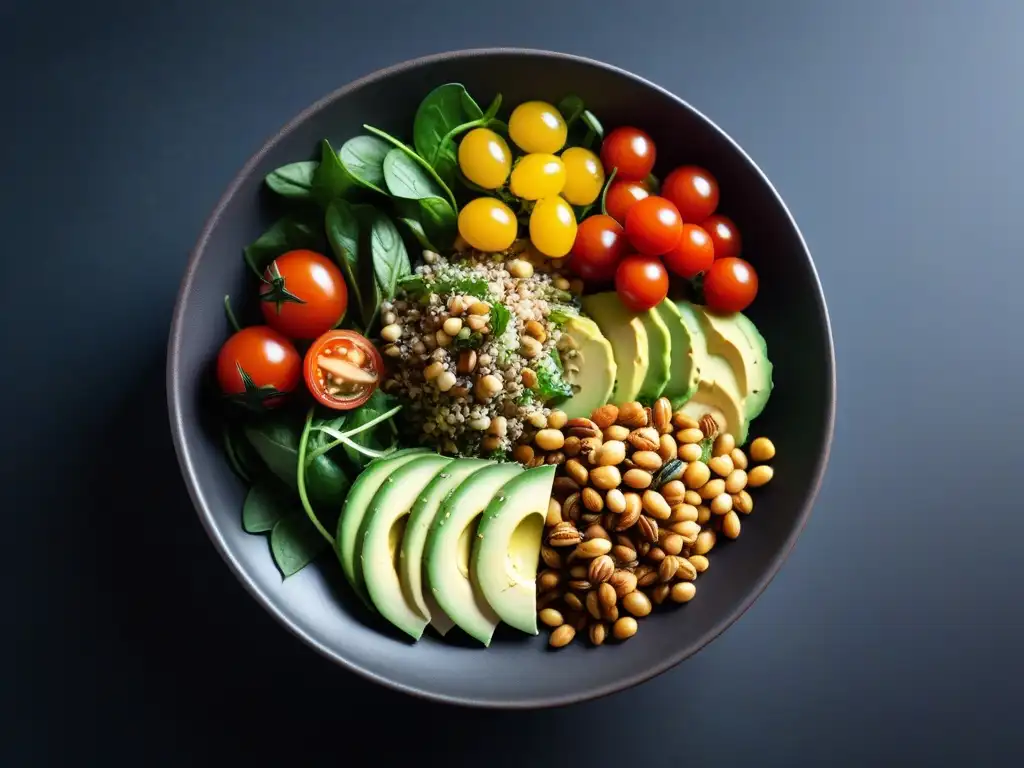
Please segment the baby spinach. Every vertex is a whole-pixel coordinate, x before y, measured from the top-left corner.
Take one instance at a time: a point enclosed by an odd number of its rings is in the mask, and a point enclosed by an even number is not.
[[[395,225],[387,215],[380,211],[374,210],[370,217],[370,251],[375,277],[384,299],[393,298],[397,289],[398,281],[412,272],[410,261],[405,245]]]
[[[415,216],[403,216],[399,215],[398,220],[404,224],[420,246],[421,248],[437,252],[438,248],[430,240],[421,221]]]
[[[363,295],[366,280],[362,278],[360,267],[360,222],[356,212],[357,208],[344,200],[339,199],[333,201],[328,205],[325,216],[325,227],[328,241],[335,258],[343,273],[348,289],[349,294],[359,316],[365,325],[369,325],[376,309]]]
[[[399,218],[407,223],[413,229],[414,235],[421,246],[435,251],[447,249],[453,245],[457,232],[457,216],[446,200],[440,197],[426,197],[416,200],[397,198],[394,202]]]
[[[364,128],[371,133],[387,141],[407,154],[430,174],[438,184],[443,191],[446,199],[449,201],[453,209],[457,211],[457,202],[450,188],[431,165],[411,148],[396,138],[379,129],[369,125],[364,125]]]
[[[569,130],[570,145],[576,144],[591,149],[596,138],[599,142],[603,139],[604,131],[602,124],[590,110],[586,109],[584,101],[578,95],[572,94],[563,98],[557,106],[564,119]]]
[[[444,193],[433,177],[425,169],[422,165],[413,159],[402,149],[394,148],[388,151],[383,161],[382,173],[389,192],[395,197],[412,200],[418,200],[426,198],[441,198]]]
[[[321,246],[322,240],[321,227],[308,217],[293,215],[289,215],[279,219],[254,242],[245,248],[243,252],[246,261],[257,277],[262,277],[264,271],[273,260],[287,251],[295,249],[307,249],[318,250]]]
[[[483,118],[483,111],[462,85],[457,83],[449,83],[440,86],[431,91],[420,104],[414,117],[413,130],[413,145],[418,153],[448,181],[452,181],[457,164],[453,150],[448,145],[451,132],[459,126]]]
[[[557,103],[557,108],[562,115],[566,123],[567,127],[571,128],[576,121],[578,120],[585,110],[585,105],[582,99],[578,96],[573,94],[565,97]]]
[[[346,196],[357,183],[356,179],[347,169],[327,139],[322,139],[321,144],[321,160],[314,173],[312,180],[312,193],[314,198],[325,207],[334,199]]]
[[[282,166],[269,173],[265,178],[265,183],[269,188],[282,197],[299,200],[313,200],[313,180],[319,163],[315,161],[299,161]]]
[[[349,174],[357,183],[385,195],[384,188],[385,179],[383,167],[385,157],[391,148],[389,144],[378,137],[362,135],[351,139],[344,143],[339,151],[339,159]]]
[[[271,478],[260,478],[249,490],[243,503],[242,518],[243,527],[247,532],[256,534],[271,531],[279,520],[297,511],[296,501],[285,488]]]
[[[270,544],[274,559],[284,578],[288,578],[301,570],[328,548],[328,542],[321,537],[300,509],[278,520],[271,531]]]

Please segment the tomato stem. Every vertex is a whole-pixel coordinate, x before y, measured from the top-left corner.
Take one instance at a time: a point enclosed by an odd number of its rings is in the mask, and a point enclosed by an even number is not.
[[[230,295],[225,295],[224,302],[225,314],[229,323],[236,332],[240,331],[241,327],[233,312],[230,301]]]
[[[321,524],[310,503],[307,494],[305,484],[305,472],[307,464],[305,458],[312,421],[315,411],[315,407],[310,407],[306,417],[298,448],[297,487],[300,500],[307,516],[319,532],[333,548],[335,542],[333,537]]]

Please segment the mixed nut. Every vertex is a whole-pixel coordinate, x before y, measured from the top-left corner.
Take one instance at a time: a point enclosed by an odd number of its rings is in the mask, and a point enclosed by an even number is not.
[[[774,444],[764,436],[754,440],[745,454],[709,415],[697,422],[680,411],[673,413],[670,402],[663,397],[647,408],[636,402],[601,406],[587,418],[566,419],[558,410],[548,415],[545,424],[525,433],[515,457],[525,463],[554,463],[559,465],[550,500],[541,555],[542,567],[537,578],[539,620],[552,630],[549,641],[553,647],[564,647],[584,630],[594,646],[610,638],[625,640],[637,633],[637,619],[648,615],[656,604],[689,602],[696,594],[695,579],[709,567],[708,555],[720,536],[735,540],[741,533],[741,515],[751,514],[755,502],[748,491],[772,480],[773,470],[766,462],[775,456]]]

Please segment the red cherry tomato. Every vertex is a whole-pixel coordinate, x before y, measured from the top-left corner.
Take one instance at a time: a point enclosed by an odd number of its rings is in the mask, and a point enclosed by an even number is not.
[[[319,253],[307,250],[292,250],[276,258],[265,271],[260,289],[261,305],[266,324],[290,338],[307,340],[315,338],[336,326],[343,317],[347,308],[347,287],[341,272],[334,262]]]
[[[622,181],[615,180],[609,185],[605,198],[605,209],[608,215],[621,224],[625,223],[628,210],[637,202],[648,197],[651,193],[642,182]]]
[[[612,279],[621,260],[626,255],[627,243],[624,228],[609,215],[593,215],[581,222],[578,227],[569,262],[569,268],[586,281],[595,282],[607,281]]]
[[[682,224],[682,235],[677,245],[664,255],[664,262],[670,271],[683,278],[693,278],[698,274],[707,270],[713,262],[715,257],[713,244],[709,235],[699,226],[692,224]]]
[[[643,254],[655,256],[666,253],[678,243],[682,233],[682,220],[677,209],[671,202],[660,196],[650,196],[632,205],[627,214],[625,225],[626,235],[634,247]]]
[[[705,169],[695,166],[681,166],[672,171],[666,178],[661,189],[661,194],[675,204],[685,222],[701,222],[713,214],[719,202],[719,187],[715,178]]]
[[[217,362],[217,376],[221,391],[231,399],[253,409],[274,408],[284,403],[287,394],[294,390],[300,378],[301,362],[299,355],[291,341],[273,329],[266,326],[251,326],[238,331],[229,338],[220,349]]]
[[[704,277],[703,287],[707,306],[714,310],[722,312],[740,312],[747,308],[755,298],[758,288],[758,277],[752,266],[745,260],[734,257],[716,258]]]
[[[735,223],[729,218],[721,214],[715,214],[704,220],[700,225],[709,235],[713,241],[716,259],[738,257],[741,251],[741,237]]]
[[[373,344],[360,334],[347,330],[331,330],[319,337],[310,347],[306,354],[304,362],[304,374],[307,388],[321,404],[336,410],[347,410],[355,408],[366,402],[377,388],[384,374],[383,359]]]
[[[635,312],[649,310],[667,297],[669,282],[668,274],[662,262],[657,257],[641,255],[632,255],[625,258],[620,264],[616,272],[615,279],[616,290],[621,300],[626,307]]]
[[[625,126],[614,129],[605,138],[601,147],[600,156],[606,173],[610,174],[613,168],[618,168],[616,179],[639,181],[651,174],[655,163],[656,151],[654,142],[649,135],[637,128]]]

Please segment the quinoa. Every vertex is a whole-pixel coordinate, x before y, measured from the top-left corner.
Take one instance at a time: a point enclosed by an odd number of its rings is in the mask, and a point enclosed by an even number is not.
[[[551,412],[530,390],[536,386],[538,370],[549,364],[562,333],[551,319],[552,300],[568,296],[566,278],[544,271],[552,266],[528,256],[518,242],[508,253],[493,254],[472,251],[449,260],[429,251],[424,252],[424,262],[403,282],[394,300],[381,303],[385,358],[392,364],[383,388],[403,400],[407,425],[417,433],[419,442],[451,456],[506,454],[528,428],[531,415],[536,422]],[[508,323],[499,335],[494,332],[505,317]]]

